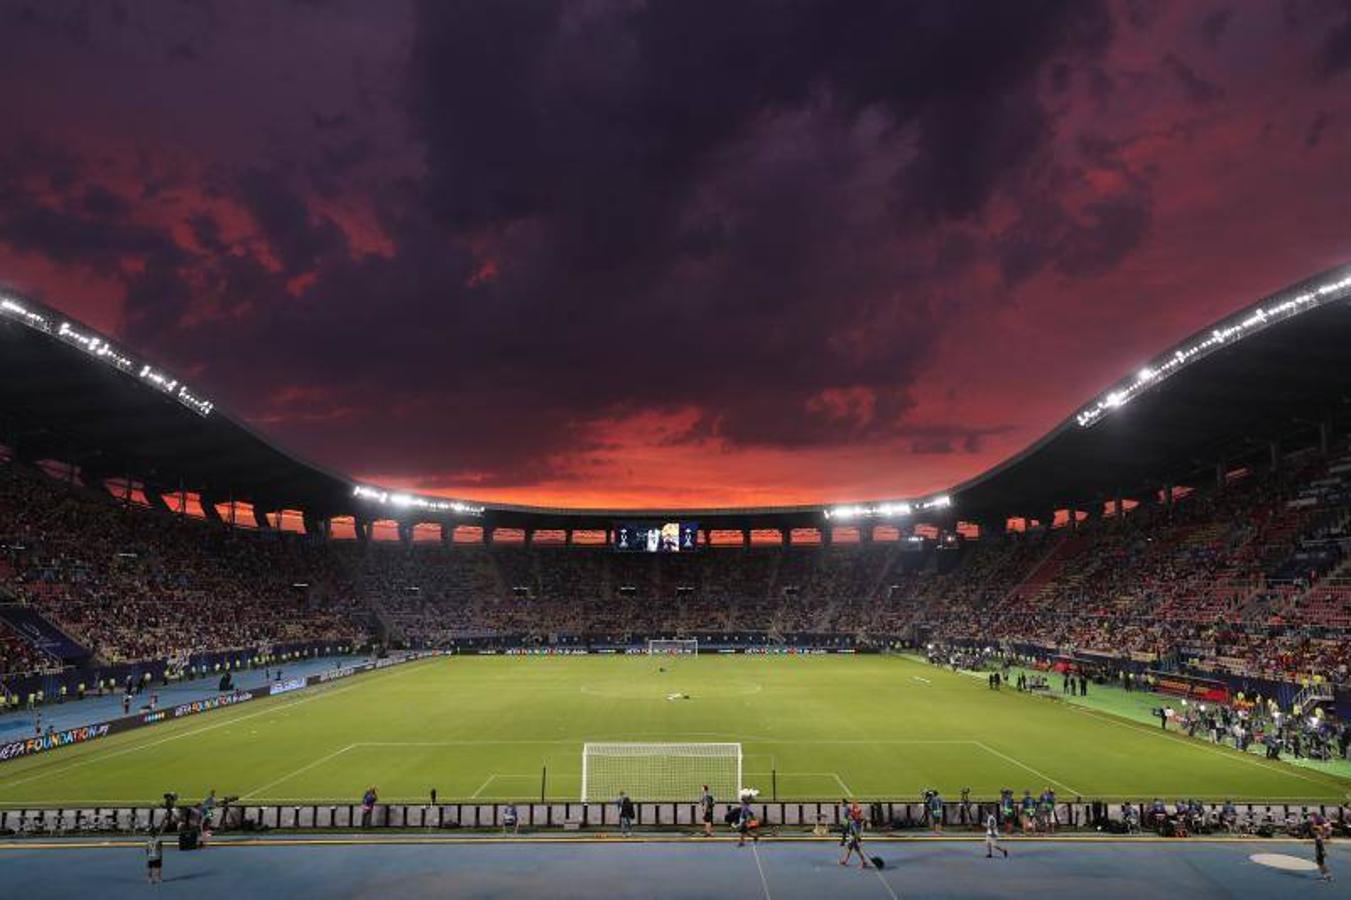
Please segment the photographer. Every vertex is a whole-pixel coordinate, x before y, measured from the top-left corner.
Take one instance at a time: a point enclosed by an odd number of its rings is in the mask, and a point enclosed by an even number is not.
[[[930,827],[938,834],[942,834],[943,824],[943,801],[938,790],[934,789],[925,792],[924,799],[926,811],[926,816],[929,820]]]
[[[202,826],[203,837],[209,837],[214,817],[217,802],[216,797],[216,790],[212,788],[199,806]]]
[[[976,818],[970,798],[971,789],[968,787],[963,787],[960,795],[959,816],[959,823],[962,825],[970,825],[975,824]]]

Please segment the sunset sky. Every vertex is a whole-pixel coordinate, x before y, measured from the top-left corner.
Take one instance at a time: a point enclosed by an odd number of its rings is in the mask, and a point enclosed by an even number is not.
[[[684,0],[281,2],[0,0],[0,283],[107,331],[298,454],[366,480],[483,500],[594,506],[810,503],[914,495],[950,486],[1018,451],[1160,349],[1264,294],[1351,258],[1351,1],[1256,2],[971,2]]]

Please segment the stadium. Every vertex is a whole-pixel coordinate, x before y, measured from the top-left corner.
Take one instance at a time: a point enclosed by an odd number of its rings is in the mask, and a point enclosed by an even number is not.
[[[1024,0],[1020,3],[632,0],[332,0],[263,4],[0,0],[5,141],[0,142],[0,898],[244,897],[913,898],[1344,895],[1351,856],[1351,195],[1351,3],[1182,4],[1129,0]]]
[[[1351,522],[1347,346],[1351,345],[1351,267],[1342,267],[1263,298],[1155,357],[1015,458],[940,495],[817,508],[574,510],[471,503],[359,484],[289,454],[212,403],[208,386],[191,385],[55,309],[12,295],[0,300],[5,530],[4,734],[0,826],[27,838],[132,832],[174,821],[177,804],[221,791],[216,832],[500,833],[512,809],[512,832],[606,834],[617,829],[620,790],[637,799],[635,827],[666,835],[699,832],[698,791],[712,784],[718,826],[748,788],[760,829],[798,835],[839,826],[840,798],[865,800],[873,828],[891,835],[973,827],[1010,792],[1047,798],[1060,829],[1149,828],[1149,808],[1163,798],[1171,830],[1178,796],[1199,806],[1192,829],[1232,808],[1227,832],[1283,830],[1311,809],[1344,823],[1351,791],[1348,743],[1351,570],[1342,550]]]

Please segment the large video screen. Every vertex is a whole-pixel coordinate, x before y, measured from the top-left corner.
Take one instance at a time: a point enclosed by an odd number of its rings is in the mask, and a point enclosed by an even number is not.
[[[698,525],[694,522],[631,522],[616,522],[613,531],[613,550],[621,552],[671,553],[694,552],[698,547]]]

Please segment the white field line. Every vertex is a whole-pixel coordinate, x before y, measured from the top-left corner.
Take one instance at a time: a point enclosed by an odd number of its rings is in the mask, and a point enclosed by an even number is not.
[[[155,802],[143,797],[131,799],[113,799],[81,800],[78,804],[65,800],[35,800],[0,802],[0,809],[10,810],[47,808],[86,809],[114,807],[157,806]],[[1195,795],[1193,799],[1203,802],[1218,803],[1227,799],[1239,805],[1250,805],[1255,807],[1291,805],[1337,804],[1326,796],[1274,798],[1224,794],[1220,795]],[[330,797],[270,798],[253,797],[245,806],[300,805],[360,805],[360,799],[340,800]],[[427,796],[382,796],[379,802],[431,806]],[[1094,794],[1089,799],[1106,801],[1117,800],[1143,801],[1147,799],[1144,793],[1130,794]],[[787,800],[783,803],[819,803],[825,806],[836,805],[838,801],[822,799]],[[495,780],[512,780],[537,779],[538,775],[498,775],[494,776]],[[577,799],[549,798],[547,804],[580,803]],[[450,806],[463,801],[447,799],[437,805]],[[995,798],[977,798],[976,802],[994,802]],[[791,775],[809,775],[815,773],[787,773]],[[821,777],[830,777],[830,773],[819,773]]]
[[[1266,765],[1249,754],[1236,752],[1230,753],[1197,740],[1189,738],[1178,740],[1182,736],[1111,717],[1100,715],[1082,707],[1073,707],[1083,714],[1104,722],[1159,737],[1181,746],[1212,753],[1233,761],[1245,762],[1267,771],[1291,776],[1326,787],[1332,786],[1326,781],[1304,775],[1293,766],[1286,768]]]
[[[977,740],[976,744],[988,752],[1016,765],[1025,770],[1052,784],[1058,785],[1063,788],[1078,796],[1086,796],[1081,792],[1063,782],[1053,778],[1027,765],[1016,759]]]
[[[918,676],[911,676],[912,680],[918,681],[928,685],[933,684],[929,679]]]
[[[565,740],[549,739],[531,740],[505,739],[501,740],[489,739],[480,740],[420,741],[395,741],[359,742],[351,745],[355,747],[432,747],[455,746],[524,745],[542,745],[580,743],[582,739],[574,740]]]
[[[240,796],[240,800],[246,800],[255,796],[265,790],[269,789],[330,760],[352,749],[355,745],[349,744],[312,762],[266,784],[252,790]]]
[[[219,721],[203,727],[178,733],[152,742],[137,745],[108,753],[97,752],[97,744],[85,745],[96,748],[94,752],[68,765],[41,771],[31,776],[6,782],[0,791],[94,763],[101,763],[112,758],[147,749],[187,737],[193,736],[240,722],[285,710],[323,698],[331,697],[372,683],[369,678],[334,689],[320,690],[307,696],[275,706],[270,706],[252,713]],[[411,670],[394,671],[391,676],[406,674]]]
[[[772,900],[764,870],[758,852],[758,847],[756,842],[752,842],[752,850],[759,874],[764,894],[765,900]]]
[[[490,784],[497,778],[496,774],[490,774],[487,778],[470,797],[471,800],[479,798],[483,791],[487,789]]]
[[[900,900],[899,896],[897,893],[883,875],[882,872],[874,867],[873,870],[876,875],[892,899],[893,900]]]
[[[849,787],[841,778],[837,773],[831,772],[833,773],[828,773],[837,783],[844,793],[845,796],[852,796],[854,792]]]
[[[743,776],[754,774],[768,776],[777,769],[776,760],[773,754],[753,753],[747,753],[743,755]],[[765,761],[766,767],[762,769],[750,769],[748,760],[763,760]],[[761,764],[757,762],[756,765]]]
[[[358,747],[429,747],[462,746],[529,745],[570,745],[606,739],[591,736],[573,738],[553,739],[480,739],[437,741],[406,741],[360,742],[352,745]],[[804,740],[790,739],[744,738],[742,743],[797,746],[806,745],[945,745],[962,744],[979,745],[979,741],[968,739],[839,739]],[[746,754],[752,756],[769,755],[765,754]]]
[[[1324,786],[1332,786],[1325,781],[1307,776],[1285,768],[1267,765],[1245,752],[1231,754],[1197,740],[1189,738],[1180,742],[1182,746],[1188,746],[1216,754],[1229,759],[1248,763],[1269,771],[1292,775],[1306,781]],[[1107,723],[1171,740],[1181,736],[1173,733],[1149,727],[1113,716],[1100,714],[1089,708],[1073,703],[1065,702],[1065,706],[1070,710]],[[962,670],[958,673],[974,678],[980,677],[980,673]],[[1113,795],[1097,795],[1105,799]],[[1347,791],[1346,797],[1351,798],[1351,791]]]

